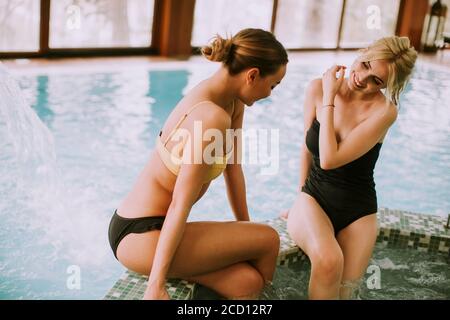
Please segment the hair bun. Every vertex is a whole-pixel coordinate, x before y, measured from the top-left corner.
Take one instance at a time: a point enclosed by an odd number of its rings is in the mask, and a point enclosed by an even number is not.
[[[228,60],[233,43],[233,39],[225,39],[217,35],[216,35],[210,45],[203,47],[201,51],[203,55],[210,61],[223,62]]]

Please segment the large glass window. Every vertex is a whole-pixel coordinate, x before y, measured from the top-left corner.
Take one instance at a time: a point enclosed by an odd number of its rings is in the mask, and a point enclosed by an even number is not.
[[[295,0],[279,0],[277,14],[275,29],[275,34],[280,41],[287,48],[332,48],[337,47],[337,42],[342,6],[342,0],[305,0],[301,1]]]
[[[86,0],[60,0],[56,1],[51,1],[50,16],[50,35],[49,44],[50,48],[81,48],[86,47],[90,48],[105,47],[149,47],[151,42],[152,23],[153,19],[154,0],[98,0],[94,1]]]
[[[0,0],[0,51],[7,52],[14,52],[39,51],[40,10],[40,1],[34,0]]]
[[[199,47],[207,44],[212,37],[216,34],[220,34],[222,36],[233,35],[240,30],[249,27],[270,30],[273,7],[273,0],[196,0],[195,9],[193,30],[191,44],[195,47]]]
[[[450,36],[450,11],[449,13],[450,7],[450,0],[444,0],[441,2],[447,6],[447,14],[444,29],[444,33],[446,36]]]
[[[400,0],[347,0],[346,3],[342,29],[341,40],[340,46],[352,48],[364,47],[375,40],[382,37],[394,35],[397,21]]]

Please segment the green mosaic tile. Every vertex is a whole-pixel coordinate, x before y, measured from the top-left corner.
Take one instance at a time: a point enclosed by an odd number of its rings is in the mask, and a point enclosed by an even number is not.
[[[130,271],[126,271],[106,295],[103,299],[110,300],[141,300],[147,285],[147,276],[141,275]],[[166,287],[167,291],[171,299],[180,300],[185,300],[192,299],[196,285],[180,279],[171,279],[167,282]]]
[[[386,208],[381,208],[378,213],[379,227],[379,237],[376,239],[392,246],[405,247],[429,251],[430,252],[440,252],[450,254],[450,247],[448,244],[450,241],[450,230],[445,228],[446,221],[445,217],[431,215],[419,214],[405,211],[395,210],[390,210]]]

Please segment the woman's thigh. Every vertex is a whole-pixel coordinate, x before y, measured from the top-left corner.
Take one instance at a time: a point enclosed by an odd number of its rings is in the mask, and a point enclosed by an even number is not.
[[[333,227],[331,222],[327,215],[314,198],[302,191],[297,197],[297,198],[289,212],[287,225],[288,231],[291,237],[302,250],[310,257],[317,252],[325,248],[335,249],[339,251],[338,244],[335,237]]]
[[[364,216],[355,221],[338,233],[337,240],[342,250],[344,257],[344,265],[343,280],[356,280],[363,276],[366,270],[371,257],[377,236],[377,218],[376,213]]]
[[[187,223],[181,242],[174,255],[168,276],[184,278],[215,271],[239,262],[255,260],[269,251],[278,250],[279,246],[279,237],[277,232],[269,226],[257,223],[232,221],[234,222],[193,222]],[[132,270],[142,274],[150,274],[152,263],[160,233],[160,230],[139,234],[130,234],[125,237],[118,246],[117,255],[122,264]]]

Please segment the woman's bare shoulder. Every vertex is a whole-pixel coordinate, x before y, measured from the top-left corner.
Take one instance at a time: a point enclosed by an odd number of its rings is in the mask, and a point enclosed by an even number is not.
[[[307,88],[307,92],[310,94],[318,95],[322,95],[322,79],[320,78],[316,78],[312,80],[311,80],[308,85]]]
[[[305,116],[305,121],[308,117],[308,122],[311,123],[316,116],[316,109],[318,105],[320,105],[322,97],[322,83],[321,78],[317,78],[310,81],[306,89],[305,94],[304,112]]]
[[[398,109],[396,105],[390,101],[386,99],[383,94],[383,97],[379,99],[375,102],[373,108],[379,111],[375,112],[373,116],[382,117],[388,122],[392,122],[393,123],[396,119],[398,115]]]
[[[221,129],[221,128],[225,129],[230,127],[231,123],[231,118],[229,114],[220,106],[213,102],[208,100],[203,100],[205,101],[200,102],[195,109],[196,114],[197,112],[197,117],[208,127]]]

